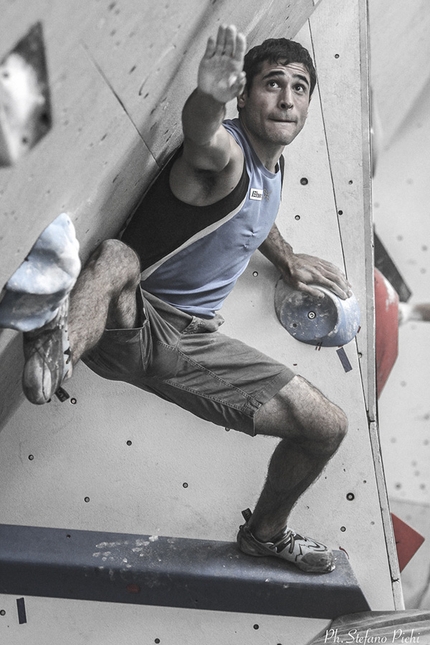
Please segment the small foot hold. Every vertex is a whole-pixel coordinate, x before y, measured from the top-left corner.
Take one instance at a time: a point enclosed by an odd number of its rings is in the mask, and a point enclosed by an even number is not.
[[[71,291],[78,277],[81,266],[79,255],[79,245],[72,222],[67,214],[62,213],[42,232],[25,260],[7,282],[0,298],[0,327],[14,329],[25,333],[42,327],[56,316],[58,308]]]
[[[70,397],[69,393],[62,387],[60,386],[55,393],[55,395],[58,399],[60,402],[64,402],[68,400]]]

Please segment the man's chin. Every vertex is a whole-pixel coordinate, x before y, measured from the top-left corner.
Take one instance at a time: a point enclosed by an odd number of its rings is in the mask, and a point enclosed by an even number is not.
[[[285,128],[285,132],[272,132],[270,139],[274,144],[284,146],[289,145],[296,137],[299,134],[300,130],[298,130],[294,127],[295,128]]]
[[[276,145],[284,147],[292,143],[296,137],[298,133],[294,133],[296,134],[282,137],[273,137],[272,139],[272,143]]]

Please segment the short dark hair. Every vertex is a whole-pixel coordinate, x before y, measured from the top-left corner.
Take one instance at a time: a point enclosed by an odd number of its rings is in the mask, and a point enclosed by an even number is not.
[[[246,74],[246,90],[250,90],[254,78],[260,71],[264,62],[288,64],[291,63],[302,63],[306,68],[310,76],[310,95],[312,95],[316,82],[316,71],[311,57],[307,49],[297,42],[284,38],[276,39],[272,38],[266,40],[261,44],[250,49],[245,56],[244,63],[244,70]]]

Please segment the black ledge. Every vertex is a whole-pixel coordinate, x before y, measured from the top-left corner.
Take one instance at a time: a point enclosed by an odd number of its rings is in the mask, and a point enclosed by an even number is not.
[[[0,525],[0,592],[8,594],[140,604],[224,611],[332,619],[342,615],[369,610],[369,606],[358,584],[345,554],[341,551],[335,551],[336,569],[330,574],[319,575],[303,573],[293,565],[271,558],[256,558],[242,554],[233,543],[180,538],[8,525]]]

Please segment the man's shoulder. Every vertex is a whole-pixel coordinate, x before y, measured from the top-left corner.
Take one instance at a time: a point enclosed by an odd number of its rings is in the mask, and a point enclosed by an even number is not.
[[[225,119],[222,124],[225,129],[235,140],[243,149],[243,143],[245,136],[242,127],[238,118],[232,119]]]

